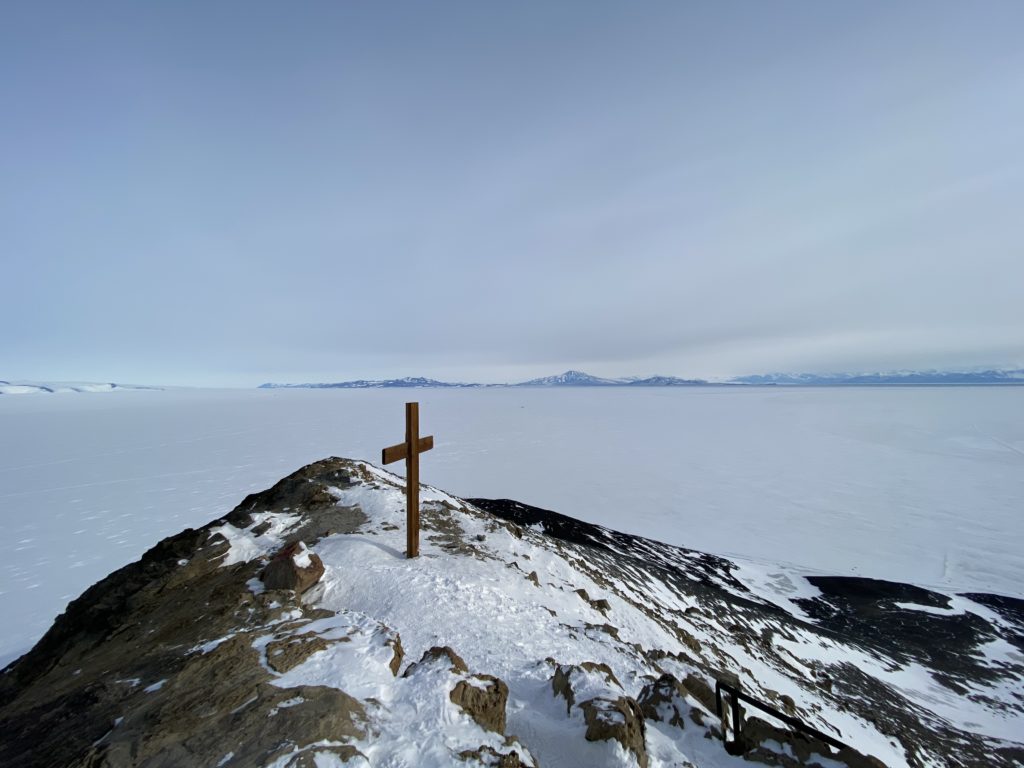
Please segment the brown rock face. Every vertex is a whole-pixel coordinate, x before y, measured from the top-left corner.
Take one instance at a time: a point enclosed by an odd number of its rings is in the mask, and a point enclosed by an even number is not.
[[[474,675],[468,680],[459,681],[450,694],[450,699],[464,711],[483,728],[504,735],[506,724],[506,705],[508,694],[508,687],[503,681],[490,675]]]
[[[400,636],[396,631],[394,639],[386,642],[392,648],[393,654],[389,667],[393,675],[397,677],[404,655],[404,649],[402,645]]]
[[[601,675],[609,685],[613,685],[617,688],[621,688],[621,685],[610,668],[607,664],[588,661],[582,662],[578,665],[568,665],[558,664],[552,659],[547,659],[555,668],[551,681],[553,695],[565,697],[566,703],[566,711],[569,712],[575,703],[575,693],[572,683],[572,675],[587,672]]]
[[[304,662],[312,653],[328,648],[328,642],[315,634],[308,634],[271,641],[266,647],[267,664],[278,673],[284,673]]]
[[[645,725],[643,715],[636,701],[628,697],[621,697],[617,699],[596,698],[583,702],[580,707],[584,714],[587,729],[585,737],[588,741],[608,740],[615,739],[626,749],[633,752],[641,768],[647,768],[648,762],[645,741]]]
[[[716,713],[716,702],[715,695],[710,685],[703,679],[692,673],[689,673],[684,680],[683,684],[687,691],[695,698],[711,713]]]
[[[566,701],[566,711],[568,713],[575,702],[575,695],[569,678],[571,673],[572,667],[564,667],[559,665],[555,670],[552,680],[552,688],[554,696],[562,696]]]
[[[431,664],[434,662],[442,659],[448,664],[451,671],[459,673],[468,673],[468,667],[462,658],[451,648],[447,646],[442,647],[434,646],[424,653],[419,662],[415,662],[408,667],[403,675],[406,678],[411,676],[422,666]]]
[[[826,744],[810,736],[784,728],[780,728],[756,717],[747,717],[743,725],[744,760],[791,768],[800,768],[820,765],[821,758],[832,760],[853,768],[885,768],[884,764],[875,757],[866,755],[847,747],[836,753]],[[785,749],[785,754],[775,751],[774,744],[783,745]],[[765,742],[774,745],[770,749]]]
[[[289,545],[280,550],[262,572],[261,579],[267,590],[289,589],[301,594],[318,582],[325,570],[321,558],[307,549],[304,543],[300,541]]]
[[[515,750],[504,754],[499,752],[492,747],[484,745],[474,750],[465,750],[459,753],[459,758],[464,761],[474,761],[492,768],[530,768],[529,764],[523,762]]]
[[[328,459],[303,468],[263,493],[250,496],[231,513],[197,530],[187,529],[158,543],[138,560],[110,574],[72,602],[34,649],[0,676],[0,764],[28,768],[162,766],[215,765],[227,752],[234,752],[236,765],[264,765],[293,750],[326,740],[336,744],[331,750],[351,752],[342,742],[365,733],[362,704],[339,690],[314,686],[283,689],[270,685],[273,674],[260,665],[260,653],[253,648],[254,637],[274,631],[283,615],[292,614],[295,626],[323,617],[323,613],[300,602],[293,591],[272,591],[253,596],[247,583],[261,573],[258,561],[223,565],[230,544],[216,531],[226,522],[259,536],[254,514],[288,508],[301,514],[300,524],[284,533],[284,542],[314,542],[328,533],[352,533],[368,519],[359,508],[340,508],[327,488],[347,488],[359,466],[344,459]]]

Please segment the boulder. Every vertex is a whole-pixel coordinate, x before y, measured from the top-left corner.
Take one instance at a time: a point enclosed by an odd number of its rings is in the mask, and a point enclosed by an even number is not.
[[[562,696],[566,701],[566,712],[568,713],[575,702],[575,696],[570,679],[570,675],[573,667],[558,665],[555,670],[551,683],[554,696]]]
[[[592,685],[595,678],[599,681],[600,689],[606,689],[612,686],[621,690],[621,685],[610,668],[607,664],[588,661],[582,662],[578,665],[568,665],[558,664],[552,659],[548,662],[554,665],[555,670],[551,679],[552,691],[555,696],[562,696],[566,701],[566,711],[569,712],[576,701],[576,693],[573,678],[577,678],[577,683],[590,678]]]
[[[299,541],[288,545],[277,552],[262,572],[260,577],[267,590],[291,589],[297,594],[301,594],[318,582],[324,572],[324,566],[319,556],[309,550],[303,542]]]
[[[829,761],[853,768],[885,768],[885,764],[876,758],[846,747],[836,752],[827,744],[809,735],[773,725],[757,717],[747,717],[744,722],[742,748],[744,760],[779,766],[786,768],[812,768]]]
[[[402,676],[407,678],[416,673],[419,668],[441,661],[447,664],[450,670],[457,673],[468,673],[468,667],[462,658],[449,646],[435,646],[424,652],[419,662],[411,663]]]
[[[392,660],[388,663],[393,675],[397,677],[404,655],[404,649],[402,645],[400,636],[396,631],[394,637],[387,640],[385,644],[392,648],[393,654]]]
[[[589,741],[616,740],[627,750],[633,752],[641,768],[647,768],[648,762],[645,740],[645,722],[639,706],[633,698],[623,696],[616,699],[598,698],[588,700],[579,705],[583,712],[587,728],[585,738]]]
[[[504,735],[506,724],[506,705],[508,694],[508,687],[502,680],[490,675],[473,675],[467,679],[459,681],[450,693],[450,699],[483,728]]]
[[[683,681],[683,685],[687,691],[691,695],[710,713],[716,713],[716,699],[715,694],[711,686],[703,679],[690,672]]]
[[[461,761],[474,761],[491,768],[530,768],[531,764],[522,761],[517,751],[514,750],[508,753],[502,753],[490,746],[484,745],[474,750],[464,750],[458,754]]]
[[[639,694],[637,702],[646,720],[665,722],[673,727],[684,728],[684,712],[687,708],[684,702],[687,691],[680,681],[671,674],[664,673],[657,680],[645,686]]]

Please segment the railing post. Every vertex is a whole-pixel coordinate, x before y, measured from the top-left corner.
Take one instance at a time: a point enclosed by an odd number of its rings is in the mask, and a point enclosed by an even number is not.
[[[715,692],[716,702],[716,711],[722,726],[722,737],[727,751],[731,754],[742,754],[745,749],[743,742],[743,733],[742,712],[740,704],[741,699],[758,709],[776,718],[797,731],[817,739],[838,750],[847,749],[848,745],[829,735],[808,725],[792,715],[787,714],[747,694],[741,693],[739,689],[716,678]],[[728,741],[723,699],[723,693],[728,694],[734,739],[732,743]]]
[[[734,736],[734,741],[738,749],[742,751],[743,747],[742,740],[742,722],[740,709],[739,692],[735,690],[730,693]]]

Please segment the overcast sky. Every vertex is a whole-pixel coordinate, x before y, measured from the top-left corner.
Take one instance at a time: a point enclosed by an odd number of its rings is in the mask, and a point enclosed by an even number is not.
[[[0,20],[0,378],[227,385],[419,375],[483,381],[516,380],[577,367],[599,375],[721,376],[770,371],[824,371],[1024,365],[1024,10],[1023,2],[472,2],[7,3]]]

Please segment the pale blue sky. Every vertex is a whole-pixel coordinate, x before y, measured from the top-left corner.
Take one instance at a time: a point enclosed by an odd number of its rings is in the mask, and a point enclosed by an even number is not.
[[[776,370],[853,370],[943,366],[1024,365],[1024,10],[1022,2],[752,2],[710,3],[6,3],[0,14],[0,379],[90,379],[173,384],[228,384],[420,375],[502,382],[579,367],[601,375],[662,373],[705,377]]]

